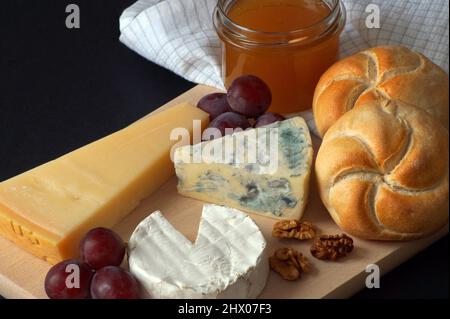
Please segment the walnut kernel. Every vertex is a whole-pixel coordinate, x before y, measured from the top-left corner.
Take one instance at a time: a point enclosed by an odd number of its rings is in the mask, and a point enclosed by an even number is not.
[[[310,271],[310,266],[307,258],[300,253],[293,249],[289,248],[281,248],[276,251],[273,256],[269,258],[269,261],[271,269],[278,273],[284,280],[294,281],[300,278],[302,273]]]
[[[301,222],[297,220],[283,220],[278,222],[274,225],[272,233],[273,237],[280,238],[295,238],[301,240],[306,240],[314,238],[316,233],[315,228],[313,224],[307,221]]]
[[[353,239],[348,236],[344,234],[339,235],[325,235],[320,237],[318,241],[315,242],[311,248],[311,254],[318,259],[335,261],[340,258],[346,256],[353,251]]]

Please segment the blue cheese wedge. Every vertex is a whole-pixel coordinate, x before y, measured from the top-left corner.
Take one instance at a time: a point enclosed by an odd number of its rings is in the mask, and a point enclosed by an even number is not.
[[[185,146],[175,149],[174,158],[176,173],[178,177],[178,191],[181,195],[204,201],[226,206],[278,219],[301,219],[307,203],[313,155],[312,143],[309,131],[305,121],[300,116],[291,119],[275,123],[269,126],[240,132],[217,139],[192,146]]]

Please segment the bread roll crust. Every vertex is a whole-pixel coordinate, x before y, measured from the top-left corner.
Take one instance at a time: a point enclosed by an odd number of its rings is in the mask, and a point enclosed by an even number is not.
[[[326,132],[337,120],[347,112],[368,102],[377,100],[400,101],[421,108],[439,120],[448,130],[449,126],[449,78],[445,72],[426,57],[407,48],[399,46],[384,46],[366,50],[338,62],[322,75],[315,92],[313,103],[314,116],[319,133],[323,137]]]
[[[449,133],[434,117],[420,108],[401,102],[384,102],[377,101],[365,104],[346,113],[326,133],[316,161],[316,174],[321,198],[334,220],[344,231],[361,238],[381,240],[403,240],[419,238],[432,233],[448,223],[449,191]]]

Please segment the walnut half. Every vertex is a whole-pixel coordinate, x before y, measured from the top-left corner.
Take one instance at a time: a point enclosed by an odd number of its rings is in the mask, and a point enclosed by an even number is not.
[[[293,249],[289,248],[281,248],[276,251],[273,256],[269,258],[269,261],[271,269],[278,273],[284,280],[294,281],[300,278],[302,273],[310,271],[310,266],[307,258],[297,251]]]
[[[340,258],[346,256],[353,251],[353,239],[348,236],[344,234],[339,235],[327,235],[321,236],[317,242],[315,242],[311,248],[311,254],[318,259],[335,261]]]
[[[315,228],[313,224],[307,221],[301,222],[297,220],[283,220],[276,223],[273,228],[272,236],[276,238],[295,238],[301,240],[308,240],[314,238],[316,233]]]

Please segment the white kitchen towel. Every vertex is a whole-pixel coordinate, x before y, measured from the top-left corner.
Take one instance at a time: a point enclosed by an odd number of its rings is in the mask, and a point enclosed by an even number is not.
[[[218,0],[139,0],[123,12],[120,18],[120,41],[147,59],[162,66],[191,81],[223,89],[223,82],[221,76],[221,46],[212,22],[212,14]],[[366,48],[386,44],[396,44],[403,45],[426,55],[448,73],[449,69],[449,0],[343,0],[347,10],[347,25],[341,37],[341,55],[344,57]],[[374,4],[380,11],[380,28],[367,28],[366,21]],[[302,114],[314,130],[312,114]]]

